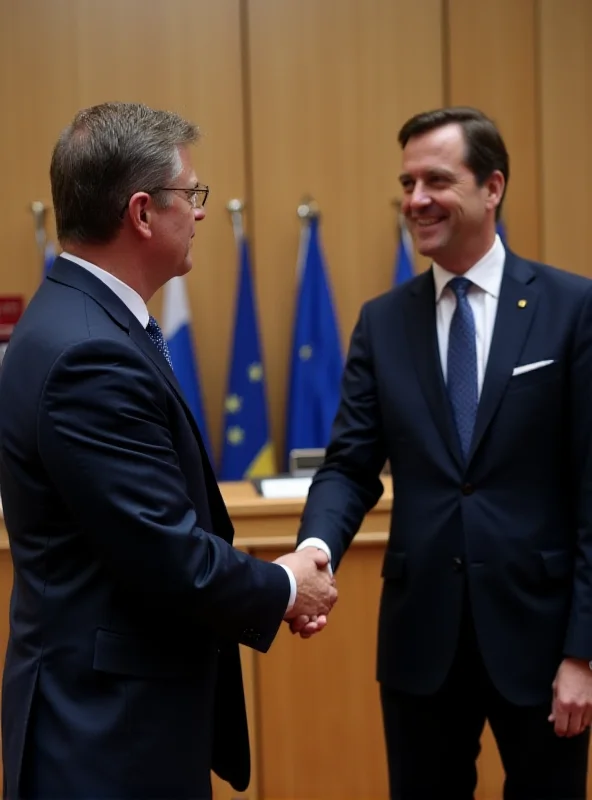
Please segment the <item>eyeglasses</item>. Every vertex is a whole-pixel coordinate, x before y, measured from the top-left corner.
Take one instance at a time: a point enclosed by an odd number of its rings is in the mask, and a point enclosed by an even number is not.
[[[184,194],[185,198],[194,209],[201,208],[205,206],[209,192],[209,186],[201,184],[197,184],[197,186],[188,189],[176,187],[156,187],[148,193],[152,194],[161,191],[167,191],[180,192]]]
[[[152,195],[162,191],[167,191],[180,192],[184,194],[187,201],[193,209],[204,208],[210,191],[208,185],[198,184],[194,187],[190,188],[174,187],[155,187],[145,193]],[[126,203],[119,216],[123,217],[128,207],[128,203]]]

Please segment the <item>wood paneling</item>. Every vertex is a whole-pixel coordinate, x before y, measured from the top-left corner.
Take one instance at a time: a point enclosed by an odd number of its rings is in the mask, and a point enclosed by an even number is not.
[[[389,0],[280,0],[248,0],[249,84],[253,180],[250,225],[253,242],[274,436],[280,453],[283,446],[284,408],[295,299],[299,222],[295,212],[304,194],[312,194],[322,210],[321,234],[343,338],[347,342],[362,302],[391,287],[395,241],[395,213],[389,202],[398,192],[400,154],[396,138],[399,127],[408,116],[422,109],[442,104],[441,0],[423,0],[419,3]]]
[[[542,213],[543,251],[545,260],[564,269],[592,277],[592,266],[587,234],[592,213],[592,88],[592,4],[587,0],[539,0],[539,11],[541,111],[542,159]]]
[[[375,678],[375,662],[378,604],[381,584],[379,578],[384,545],[354,548],[344,561],[339,571],[340,599],[323,634],[306,641],[292,636],[287,628],[282,629],[269,653],[257,658],[259,695],[268,698],[259,704],[260,800],[359,800],[363,798],[384,798],[388,796],[385,752],[379,698],[379,686]],[[271,560],[282,553],[269,550],[257,554]]]
[[[28,300],[38,284],[41,274],[41,260],[35,244],[33,219],[30,209],[31,201],[39,200],[50,206],[49,166],[52,148],[59,133],[71,116],[78,103],[78,66],[76,54],[76,20],[72,13],[73,0],[22,0],[16,3],[11,0],[0,0],[0,105],[3,111],[0,135],[0,159],[3,185],[0,191],[0,293],[19,293]],[[51,213],[47,216],[49,228],[53,231],[53,219]]]
[[[198,226],[194,247],[194,268],[187,279],[207,416],[215,451],[219,450],[226,379],[226,366],[234,313],[237,259],[231,224],[225,206],[230,197],[245,195],[245,173],[239,0],[171,0],[165,4],[157,0],[51,0],[0,0],[0,100],[12,112],[2,131],[4,174],[10,188],[0,193],[0,232],[3,258],[0,267],[0,290],[23,293],[28,299],[40,281],[40,266],[34,243],[32,218],[28,206],[34,198],[50,203],[48,173],[51,150],[59,133],[79,108],[106,101],[132,101],[177,111],[200,125],[204,135],[193,156],[199,178],[212,186],[205,221]],[[161,293],[150,304],[152,313],[160,314]]]
[[[476,106],[493,118],[500,127],[510,154],[510,181],[504,207],[504,213],[509,245],[521,255],[536,259],[540,257],[540,216],[539,131],[536,61],[536,0],[489,0],[483,3],[472,0],[446,0],[446,71],[447,77],[446,104]]]

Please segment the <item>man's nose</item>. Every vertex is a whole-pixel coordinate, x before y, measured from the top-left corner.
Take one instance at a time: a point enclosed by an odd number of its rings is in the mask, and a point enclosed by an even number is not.
[[[410,207],[416,209],[422,208],[428,206],[432,200],[421,183],[417,183],[414,188],[409,200]]]
[[[194,211],[194,217],[195,221],[199,221],[205,218],[206,214],[205,210],[202,206],[201,208],[195,208]]]

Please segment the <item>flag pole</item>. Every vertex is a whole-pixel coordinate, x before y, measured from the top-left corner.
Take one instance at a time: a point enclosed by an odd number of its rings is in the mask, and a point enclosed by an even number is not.
[[[42,267],[44,263],[45,249],[47,242],[46,223],[46,219],[48,208],[42,201],[37,200],[32,202],[30,206],[34,221],[34,226],[35,236]]]
[[[309,220],[320,217],[320,211],[317,203],[311,195],[307,195],[302,200],[297,209],[297,213],[300,219],[305,220]]]
[[[238,198],[233,198],[227,203],[226,208],[230,215],[236,243],[238,247],[244,234],[244,229],[243,214],[245,207],[245,202]]]
[[[297,208],[297,214],[302,223],[297,256],[297,279],[301,279],[310,233],[310,226],[312,219],[320,219],[320,210],[318,204],[311,195],[305,195],[301,201]]]

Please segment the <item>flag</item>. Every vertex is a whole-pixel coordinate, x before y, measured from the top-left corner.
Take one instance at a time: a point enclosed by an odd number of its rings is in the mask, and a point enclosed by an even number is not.
[[[399,237],[396,254],[393,280],[394,286],[400,285],[414,276],[414,255],[413,244],[411,236],[403,218],[400,215],[399,222]]]
[[[248,241],[242,232],[237,237],[239,256],[239,276],[236,305],[234,336],[225,404],[224,433],[220,474],[221,480],[236,480],[266,476],[276,473],[275,457],[269,427],[264,373],[249,253]]]
[[[43,273],[42,277],[45,278],[50,271],[56,257],[56,251],[55,247],[52,242],[47,242],[44,248],[43,263]]]
[[[505,247],[507,245],[507,238],[506,233],[505,226],[502,220],[498,220],[496,227],[496,231]]]
[[[173,370],[183,393],[186,402],[193,414],[201,435],[208,456],[211,461],[211,448],[204,415],[198,369],[191,328],[191,318],[185,280],[182,276],[172,278],[164,286],[162,324],[163,334],[169,349]]]
[[[343,358],[338,327],[319,239],[319,219],[313,216],[303,228],[301,243],[301,269],[293,337],[287,413],[287,453],[296,448],[325,448],[329,441],[333,420],[339,404],[340,386],[343,368]]]

